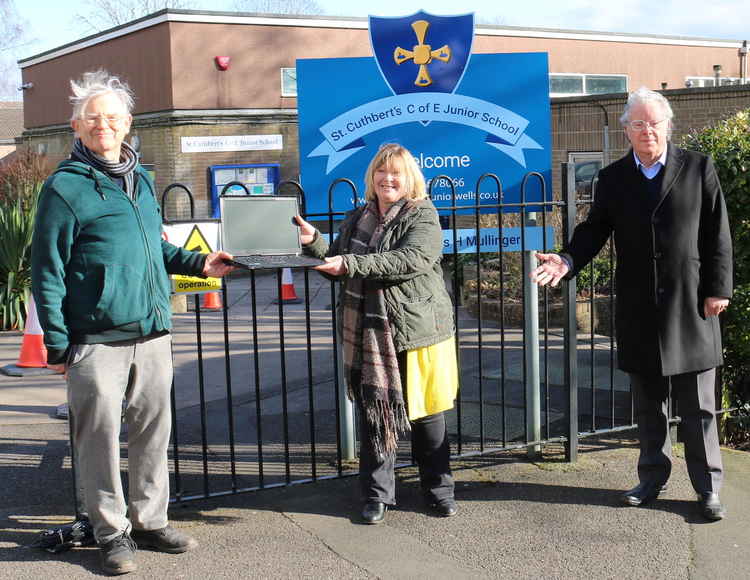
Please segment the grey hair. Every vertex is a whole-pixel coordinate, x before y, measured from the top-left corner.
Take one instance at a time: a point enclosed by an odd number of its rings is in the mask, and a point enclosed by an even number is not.
[[[632,108],[638,105],[643,105],[647,103],[657,103],[661,105],[667,118],[671,124],[674,115],[671,107],[667,99],[661,94],[643,86],[629,94],[623,113],[619,119],[622,126],[625,127],[630,120],[630,112]]]
[[[134,110],[134,96],[130,87],[116,76],[112,75],[103,69],[84,73],[79,81],[71,80],[70,82],[72,93],[70,101],[73,106],[72,120],[81,118],[85,107],[89,100],[104,94],[111,93],[118,97],[126,108],[129,114]]]

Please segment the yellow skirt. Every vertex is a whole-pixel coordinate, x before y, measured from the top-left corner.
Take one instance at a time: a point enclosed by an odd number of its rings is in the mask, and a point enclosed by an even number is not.
[[[458,375],[455,345],[455,338],[452,337],[442,342],[429,346],[407,351],[406,356],[406,392],[408,404],[408,417],[410,421],[453,408],[458,388]]]

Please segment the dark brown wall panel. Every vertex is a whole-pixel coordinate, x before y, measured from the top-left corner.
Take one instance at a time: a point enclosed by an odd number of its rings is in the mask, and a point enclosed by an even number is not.
[[[624,74],[628,76],[628,89],[634,90],[641,86],[659,90],[662,82],[667,82],[669,88],[683,88],[686,76],[712,77],[714,64],[722,64],[722,76],[740,77],[737,48],[730,48],[620,42],[609,42],[584,40],[514,37],[476,36],[473,47],[473,52],[486,53],[536,52],[549,52],[549,71],[556,73]]]
[[[33,88],[24,92],[24,115],[26,128],[30,128],[65,123],[70,119],[71,109],[68,99],[70,92],[69,79],[80,77],[83,72],[103,68],[125,80],[135,92],[136,98],[135,113],[173,108],[170,71],[171,67],[168,25],[165,23],[120,37],[50,60],[23,69],[23,81],[35,83]]]
[[[360,30],[244,25],[173,23],[172,43],[175,104],[176,109],[296,108],[296,98],[281,98],[280,71],[281,67],[294,67],[297,58],[324,58],[371,55],[368,32]],[[231,56],[231,65],[228,71],[218,71],[214,63],[214,56]],[[201,37],[204,42],[196,42]]]

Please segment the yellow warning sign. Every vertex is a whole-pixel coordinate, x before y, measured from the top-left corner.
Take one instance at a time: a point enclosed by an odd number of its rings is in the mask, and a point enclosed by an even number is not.
[[[203,278],[181,275],[172,275],[174,293],[196,293],[201,292],[216,291],[221,289],[221,280],[218,278]],[[196,223],[190,232],[183,246],[186,250],[207,254],[213,251],[205,236]]]
[[[190,251],[198,251],[202,253],[210,253],[212,250],[209,244],[201,232],[197,225],[194,225],[183,247]]]

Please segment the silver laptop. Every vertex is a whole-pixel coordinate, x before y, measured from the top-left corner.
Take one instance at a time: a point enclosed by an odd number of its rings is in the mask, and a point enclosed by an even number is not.
[[[295,267],[309,267],[323,264],[323,260],[302,254],[299,229],[293,218],[299,212],[297,196],[255,195],[243,196],[222,196],[220,200],[222,249],[232,254],[235,259],[226,261],[238,267],[251,270],[256,269]]]

